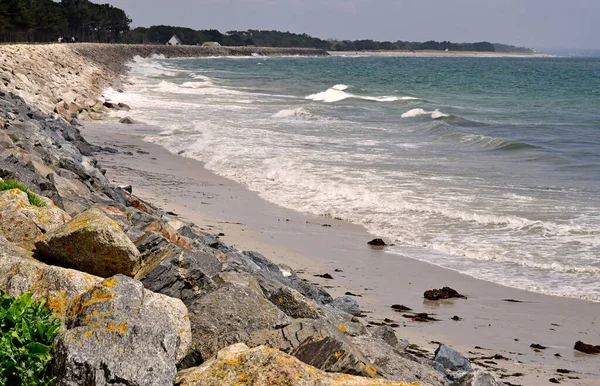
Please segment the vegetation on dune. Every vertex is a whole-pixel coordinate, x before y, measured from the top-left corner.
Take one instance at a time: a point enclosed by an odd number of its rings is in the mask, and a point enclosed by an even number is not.
[[[30,190],[23,184],[18,181],[14,180],[0,180],[0,192],[13,189],[18,189],[27,194],[28,198],[30,204],[37,207],[45,207],[46,203],[37,195]]]
[[[45,306],[45,301],[34,301],[31,293],[26,293],[16,298],[12,298],[0,291],[0,385],[15,385],[44,386],[54,384],[54,379],[50,376],[48,367],[52,358],[51,353],[52,344],[61,327],[60,323]]]
[[[161,25],[146,27],[129,28],[132,21],[123,10],[108,4],[96,4],[86,0],[62,0],[58,2],[51,0],[1,0],[0,5],[0,42],[46,42],[57,41],[59,36],[70,38],[77,37],[78,41],[87,42],[157,43],[164,44],[175,34],[185,45],[194,45],[215,42],[228,46],[244,46],[312,48],[334,51],[397,50],[431,50],[532,53],[531,49],[487,42],[465,43],[454,43],[447,41],[412,42],[399,40],[395,41],[355,40],[325,40],[304,34],[267,30],[230,31],[223,33],[215,29],[195,30],[191,28]]]
[[[1,0],[0,5],[0,41],[9,42],[40,42],[57,41],[59,36],[70,37],[77,37],[79,41],[105,42],[110,41],[120,41],[123,32],[129,30],[129,25],[131,21],[123,10],[107,4],[96,4],[86,0],[64,0],[57,2],[50,0]]]
[[[216,30],[196,30],[189,28],[161,25],[149,27],[138,27],[124,34],[123,41],[129,43],[154,42],[164,44],[175,34],[184,44],[193,45],[209,42],[215,42],[228,46],[244,46],[313,48],[334,51],[396,50],[440,50],[461,51],[498,52],[512,52],[533,53],[531,49],[487,42],[465,43],[454,43],[447,41],[408,42],[399,40],[394,42],[389,41],[359,40],[337,40],[333,39],[325,40],[313,37],[306,34],[299,34],[288,32],[260,30],[234,31],[229,31],[224,34]]]

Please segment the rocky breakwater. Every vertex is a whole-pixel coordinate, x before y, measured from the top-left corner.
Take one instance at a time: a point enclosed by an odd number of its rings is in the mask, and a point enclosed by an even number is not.
[[[113,105],[97,98],[106,87],[110,85],[117,89],[122,88],[118,76],[127,70],[127,63],[136,56],[147,57],[154,55],[161,55],[168,58],[175,57],[242,56],[258,55],[263,56],[322,56],[329,55],[324,51],[315,49],[255,47],[211,47],[189,46],[133,45],[81,44],[17,45],[0,45],[0,80],[3,90],[12,92],[21,97],[28,103],[47,113],[58,113],[68,120],[73,118],[92,119],[101,119],[104,112],[110,109],[127,109],[127,106]]]
[[[15,94],[0,91],[0,178],[7,189],[0,192],[0,288],[12,297],[29,291],[37,298],[47,298],[46,306],[62,321],[63,330],[54,341],[52,371],[58,385],[169,385],[213,385],[235,383],[261,385],[354,385],[379,384],[402,385],[499,385],[490,375],[473,369],[460,354],[444,347],[431,359],[416,357],[407,351],[390,326],[367,328],[358,317],[360,310],[346,299],[334,299],[323,289],[299,278],[291,267],[276,265],[257,252],[235,250],[213,236],[110,183],[94,154],[110,150],[90,144],[81,136],[77,121],[69,122],[31,107]]]

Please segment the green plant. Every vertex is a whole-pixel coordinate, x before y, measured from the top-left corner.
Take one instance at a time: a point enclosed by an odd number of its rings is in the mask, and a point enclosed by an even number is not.
[[[52,358],[51,353],[52,344],[61,327],[60,321],[52,315],[52,312],[45,307],[45,300],[34,301],[30,292],[13,299],[0,290],[0,386],[11,385],[45,386],[54,384],[54,378],[49,375],[49,364]]]
[[[28,198],[30,204],[37,207],[45,207],[46,203],[37,195],[30,190],[23,184],[16,180],[2,180],[0,183],[0,191],[3,191],[13,189],[18,189],[22,191],[27,194]]]

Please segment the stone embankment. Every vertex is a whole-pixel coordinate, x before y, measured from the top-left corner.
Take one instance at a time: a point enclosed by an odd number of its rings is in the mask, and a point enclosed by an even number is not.
[[[110,85],[117,89],[123,88],[118,77],[127,70],[127,63],[136,56],[147,57],[154,55],[161,55],[167,58],[179,57],[242,56],[328,56],[327,52],[315,49],[255,47],[212,47],[190,46],[134,45],[80,44],[23,45],[0,45],[0,80],[3,90],[12,92],[21,97],[28,103],[35,106],[46,113],[58,113],[68,120],[72,118],[100,119],[104,111],[113,105],[105,105],[98,97],[105,88]]]
[[[17,188],[0,192],[0,289],[14,297],[26,291],[47,299],[47,305],[63,323],[63,330],[54,343],[52,369],[57,385],[218,385],[225,384],[284,385],[501,385],[488,374],[471,368],[468,359],[444,345],[432,359],[413,356],[389,325],[369,329],[360,321],[360,308],[348,299],[333,299],[325,290],[299,278],[291,267],[276,265],[257,252],[240,251],[222,243],[219,239],[133,195],[131,190],[112,185],[94,154],[117,151],[93,145],[81,137],[78,120],[66,121],[61,114],[50,115],[31,106],[39,98],[51,103],[52,90],[69,88],[92,99],[122,67],[125,60],[146,47],[135,48],[117,59],[108,59],[112,47],[102,46],[92,55],[93,45],[73,48],[61,46],[35,46],[21,56],[22,64],[8,69],[4,60],[3,80],[12,87],[23,82],[22,70],[40,92],[28,96],[30,104],[8,91],[0,91],[0,179],[17,179],[37,195],[44,204],[33,205],[25,193]],[[42,63],[62,51],[77,56],[67,60],[66,75],[38,72],[53,67]],[[93,55],[103,56],[107,67],[102,69],[101,59],[89,59]],[[28,50],[23,45],[9,50]]]

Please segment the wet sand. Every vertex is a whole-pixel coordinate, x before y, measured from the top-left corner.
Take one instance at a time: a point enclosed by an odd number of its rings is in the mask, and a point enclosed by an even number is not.
[[[267,202],[237,183],[218,176],[205,169],[201,162],[170,153],[158,145],[143,142],[143,136],[156,133],[156,129],[142,125],[125,125],[112,121],[88,124],[82,133],[90,142],[119,149],[117,154],[104,153],[98,154],[110,180],[118,184],[132,184],[135,194],[179,215],[212,233],[224,233],[223,241],[240,249],[258,251],[277,263],[289,265],[307,279],[325,286],[335,297],[348,291],[361,296],[356,298],[365,312],[364,323],[380,322],[387,317],[401,325],[395,330],[399,338],[405,338],[432,353],[438,342],[450,344],[470,358],[484,357],[500,354],[509,360],[488,359],[477,361],[505,382],[517,385],[546,385],[552,377],[567,385],[600,385],[600,357],[581,354],[572,349],[577,340],[600,345],[600,303],[543,295],[501,286],[402,256],[371,248],[366,243],[376,235],[369,235],[364,228],[338,220],[295,212]],[[425,290],[444,286],[455,288],[468,298],[434,302],[422,299]],[[415,322],[390,309],[391,304],[403,304],[418,312],[429,312],[440,321],[428,323]],[[334,278],[330,281],[312,275],[330,273]],[[538,352],[529,347],[534,343],[548,347]],[[555,373],[558,368],[574,371],[568,375]],[[454,315],[461,317],[461,321],[451,320]],[[521,302],[508,302],[503,299],[515,299]],[[509,375],[523,372],[522,377]]]

